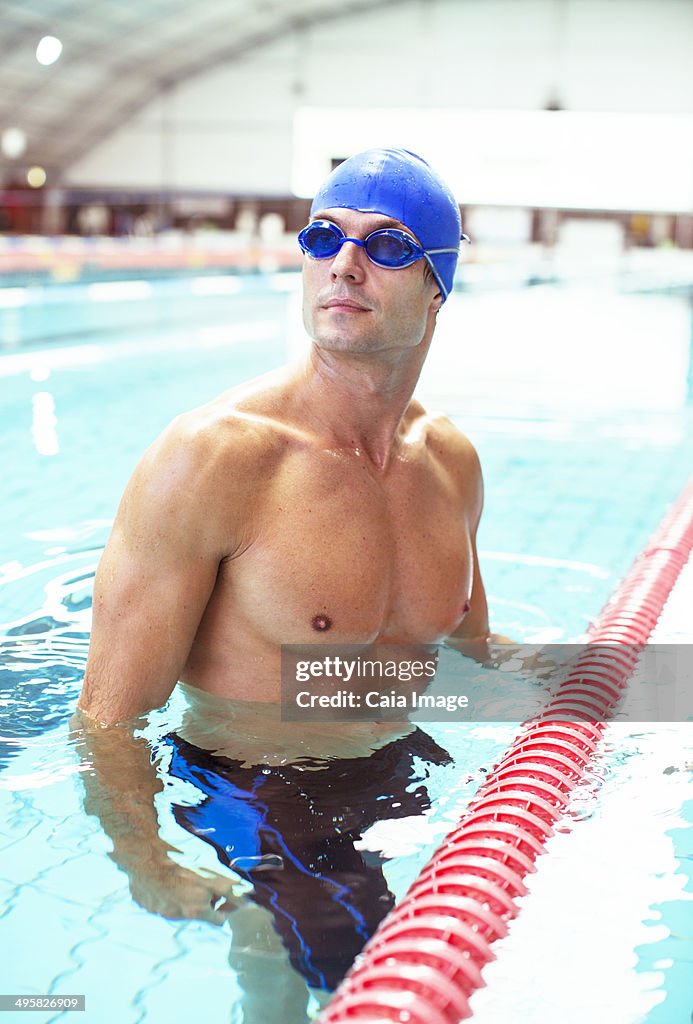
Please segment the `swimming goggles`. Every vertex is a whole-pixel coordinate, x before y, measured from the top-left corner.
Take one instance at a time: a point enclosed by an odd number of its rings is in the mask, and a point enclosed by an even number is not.
[[[307,225],[298,235],[299,244],[303,252],[314,259],[324,259],[334,257],[345,242],[350,242],[364,249],[369,260],[377,266],[388,269],[402,269],[423,258],[427,261],[445,298],[447,293],[440,280],[430,255],[446,253],[458,253],[458,248],[446,248],[424,249],[408,232],[395,228],[376,229],[363,240],[347,236],[338,225],[326,220],[316,220]],[[463,235],[463,240],[469,241],[468,237]]]

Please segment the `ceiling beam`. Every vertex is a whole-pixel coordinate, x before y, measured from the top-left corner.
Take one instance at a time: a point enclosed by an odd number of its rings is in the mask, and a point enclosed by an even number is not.
[[[201,47],[195,58],[179,63],[173,72],[149,81],[129,100],[119,105],[108,105],[101,120],[80,132],[71,128],[69,141],[51,162],[53,180],[59,185],[60,178],[80,158],[122,127],[158,96],[172,88],[199,75],[221,66],[234,63],[287,35],[294,35],[319,26],[345,20],[387,8],[413,3],[418,0],[354,0],[336,5],[333,0],[329,0],[321,8],[305,14],[293,13],[279,17],[262,30],[251,33],[233,43],[215,47],[201,55]],[[78,102],[65,112],[63,120],[72,125],[78,124],[84,104]],[[122,71],[114,70],[101,88],[107,92],[110,88],[117,95],[118,80]],[[190,49],[195,51],[195,44],[191,43]]]

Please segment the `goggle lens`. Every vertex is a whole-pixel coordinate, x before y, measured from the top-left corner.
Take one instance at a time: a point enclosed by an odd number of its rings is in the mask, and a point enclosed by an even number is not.
[[[366,252],[373,262],[382,266],[392,268],[403,268],[414,262],[421,257],[422,252],[413,240],[403,232],[396,229],[386,229],[375,232],[366,239],[365,244]]]
[[[328,223],[317,222],[309,225],[301,231],[298,237],[301,249],[309,255],[317,259],[332,257],[337,253],[345,236],[335,226]]]

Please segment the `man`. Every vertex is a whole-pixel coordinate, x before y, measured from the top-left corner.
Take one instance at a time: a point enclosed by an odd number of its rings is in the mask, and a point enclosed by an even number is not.
[[[474,448],[447,419],[430,417],[412,395],[433,336],[438,314],[452,286],[461,234],[458,206],[448,189],[423,160],[403,150],[371,150],[345,161],[329,178],[312,203],[311,224],[302,234],[305,326],[314,344],[307,359],[223,395],[205,407],[179,417],[145,455],[127,488],[96,577],[92,639],[80,706],[90,717],[109,725],[165,703],[178,680],[218,697],[273,703],[279,699],[280,645],[324,640],[336,643],[437,642],[449,636],[485,641],[489,634],[486,600],[477,562],[475,538],[482,505],[482,479]]]
[[[482,654],[489,637],[487,606],[475,550],[482,499],[481,473],[473,447],[447,419],[430,416],[412,396],[443,304],[451,290],[461,236],[459,209],[449,190],[422,159],[403,150],[371,150],[347,160],[329,177],[313,202],[310,224],[302,232],[305,327],[313,342],[308,358],[231,392],[175,421],[145,455],[127,487],[96,577],[92,639],[77,723],[94,771],[84,773],[87,810],[97,814],[114,842],[113,857],[128,874],[135,899],[165,917],[193,916],[219,923],[238,904],[231,880],[240,876],[254,888],[234,914],[232,964],[243,975],[239,959],[280,937],[296,971],[312,986],[332,988],[392,903],[379,856],[361,853],[362,836],[375,822],[419,813],[429,805],[420,763],[448,765],[449,754],[409,723],[291,723],[278,720],[281,644],[469,641]],[[171,806],[176,822],[211,846],[231,875],[186,870],[160,837],[153,801],[162,788],[145,744],[126,729],[104,730],[93,725],[125,722],[166,702],[178,680],[189,705],[180,726],[162,738],[156,751],[169,775],[196,786],[198,803]],[[247,1000],[282,1001],[268,981],[281,975],[261,970],[264,981],[245,985]]]

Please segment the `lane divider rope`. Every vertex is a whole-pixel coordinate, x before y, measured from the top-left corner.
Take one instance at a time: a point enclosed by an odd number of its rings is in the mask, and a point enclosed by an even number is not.
[[[691,479],[588,631],[586,645],[565,672],[549,705],[535,718],[527,722],[473,798],[460,822],[445,838],[404,897],[380,925],[319,1017],[319,1024],[345,1024],[359,1020],[373,1024],[456,1024],[472,1016],[468,998],[484,983],[480,970],[495,957],[491,947],[495,940],[507,934],[509,921],[518,914],[517,899],[527,892],[524,879],[533,870],[571,793],[586,773],[607,723],[632,675],[639,657],[693,548],[693,483]]]

